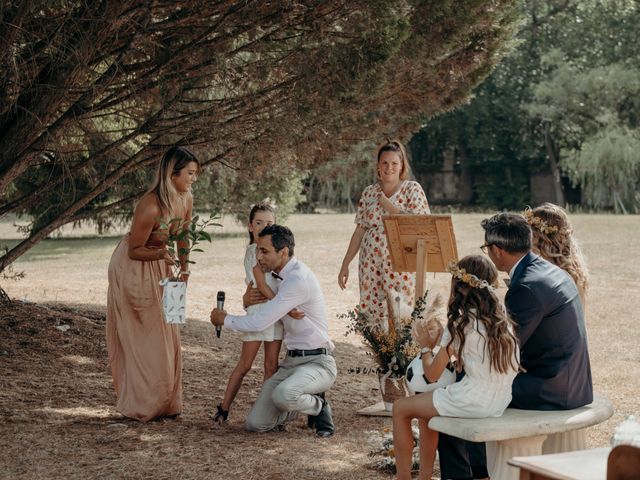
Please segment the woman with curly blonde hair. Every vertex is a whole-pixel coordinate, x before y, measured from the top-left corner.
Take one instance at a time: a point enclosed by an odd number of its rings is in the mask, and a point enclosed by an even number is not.
[[[540,255],[546,260],[565,270],[573,279],[578,288],[583,306],[585,305],[585,298],[588,286],[588,273],[583,255],[573,235],[573,228],[564,209],[554,204],[546,202],[533,209],[527,208],[523,214],[531,226],[533,235],[532,250]]]

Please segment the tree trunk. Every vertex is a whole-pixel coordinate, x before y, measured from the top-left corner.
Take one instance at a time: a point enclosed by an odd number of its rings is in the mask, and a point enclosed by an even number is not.
[[[11,212],[28,214],[37,220],[34,233],[0,259],[0,272],[62,224],[102,213],[127,201],[131,188],[113,188],[123,180],[136,187],[141,179],[129,174],[172,144],[188,145],[211,156],[224,156],[224,163],[239,169],[256,169],[256,175],[286,158],[291,160],[291,168],[309,169],[343,156],[389,131],[401,137],[416,129],[422,118],[466,101],[468,93],[500,59],[518,18],[516,0],[496,0],[488,10],[479,1],[461,0],[454,5],[440,2],[417,2],[411,10],[402,2],[333,1],[315,0],[282,5],[278,2],[234,2],[201,0],[158,2],[92,0],[81,2],[4,2],[0,8],[0,163],[0,215]],[[354,171],[347,171],[347,190],[332,189],[328,203],[351,206]],[[452,27],[441,31],[438,18],[451,18]],[[408,117],[407,105],[421,107]],[[142,150],[145,157],[129,158]],[[431,48],[412,48],[424,44]]]
[[[112,186],[118,180],[124,175],[130,171],[141,166],[141,163],[134,160],[146,153],[144,149],[139,152],[117,168],[90,192],[69,206],[66,210],[60,213],[57,217],[11,249],[4,255],[0,259],[0,273],[4,270],[23,254],[45,238],[56,229],[69,222],[77,212],[92,200]]]
[[[562,189],[561,176],[560,170],[558,164],[557,148],[554,143],[550,133],[550,121],[544,121],[544,131],[546,152],[554,179],[554,191],[555,197],[554,204],[561,206],[565,206],[565,201],[564,194]]]
[[[0,305],[6,305],[12,303],[12,301],[11,299],[1,286],[0,289]]]

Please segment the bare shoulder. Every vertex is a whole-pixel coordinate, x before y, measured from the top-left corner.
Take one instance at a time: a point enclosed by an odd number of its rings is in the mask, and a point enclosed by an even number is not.
[[[151,218],[155,219],[156,218],[161,217],[161,210],[157,197],[152,193],[146,193],[140,200],[136,205],[134,214],[138,217]]]

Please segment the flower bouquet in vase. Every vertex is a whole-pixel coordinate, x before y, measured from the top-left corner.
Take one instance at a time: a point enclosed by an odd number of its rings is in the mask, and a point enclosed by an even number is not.
[[[211,242],[211,235],[205,230],[209,226],[222,226],[214,221],[220,218],[212,213],[208,219],[201,219],[198,215],[188,221],[181,218],[176,218],[168,220],[158,219],[160,229],[166,231],[167,249],[171,255],[177,257],[171,271],[171,276],[159,281],[163,289],[162,303],[165,322],[171,324],[186,324],[186,291],[187,283],[181,279],[181,275],[190,273],[181,271],[181,264],[196,264],[189,258],[190,252],[202,252],[203,250],[195,247],[202,241]]]
[[[391,411],[394,399],[409,395],[405,378],[405,372],[411,360],[419,354],[420,348],[413,339],[412,333],[414,321],[421,315],[428,292],[421,298],[417,300],[414,308],[402,302],[402,297],[393,291],[387,292],[388,316],[385,322],[371,322],[366,314],[356,308],[338,317],[349,321],[346,335],[354,332],[361,335],[365,344],[369,349],[376,362],[380,385],[380,389],[383,399],[385,410]]]

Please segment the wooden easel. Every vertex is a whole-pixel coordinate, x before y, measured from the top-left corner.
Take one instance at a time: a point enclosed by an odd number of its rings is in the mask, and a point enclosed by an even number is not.
[[[445,272],[449,262],[458,258],[457,247],[452,222],[451,215],[422,215],[398,214],[382,217],[387,237],[393,271],[399,272],[416,272],[416,282],[415,299],[421,298],[426,290],[425,276],[426,272]],[[359,415],[376,416],[391,416],[391,412],[385,410],[383,401],[357,411]]]
[[[415,299],[422,297],[426,290],[425,276],[426,272],[445,272],[449,262],[458,258],[457,248],[451,215],[415,215],[399,214],[382,217],[387,237],[393,271],[399,272],[416,272],[416,280]]]

